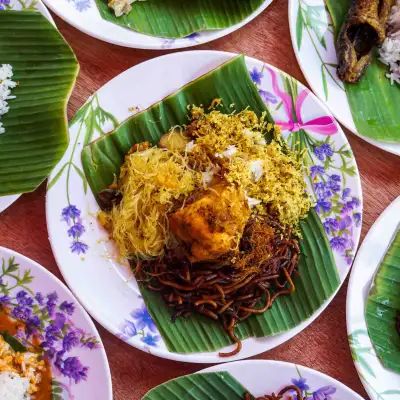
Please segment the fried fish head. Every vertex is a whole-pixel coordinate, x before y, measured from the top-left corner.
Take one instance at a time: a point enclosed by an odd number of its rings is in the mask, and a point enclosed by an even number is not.
[[[379,45],[386,39],[386,23],[389,16],[393,0],[353,0],[352,4],[340,32],[337,43],[338,57],[338,75],[341,80],[348,83],[357,83],[362,77],[372,58],[374,46]]]

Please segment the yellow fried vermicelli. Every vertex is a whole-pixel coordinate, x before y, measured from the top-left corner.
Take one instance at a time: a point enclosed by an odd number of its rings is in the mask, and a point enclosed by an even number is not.
[[[129,258],[133,255],[143,258],[155,257],[161,255],[168,238],[168,212],[177,200],[183,201],[196,187],[201,181],[201,175],[187,167],[184,155],[155,147],[141,152],[132,153],[127,156],[121,169],[119,186],[123,196],[121,203],[107,214],[112,236],[117,244],[121,257]]]

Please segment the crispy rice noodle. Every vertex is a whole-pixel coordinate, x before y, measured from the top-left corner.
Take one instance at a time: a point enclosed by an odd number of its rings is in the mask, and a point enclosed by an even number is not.
[[[278,394],[272,393],[271,395],[267,395],[260,397],[254,399],[257,400],[281,400],[283,399],[285,395],[290,397],[286,398],[289,400],[297,399],[300,400],[303,398],[300,389],[293,385],[283,388]],[[251,394],[247,393],[244,398],[244,400],[251,400]]]
[[[223,357],[231,357],[241,350],[242,344],[233,331],[238,322],[244,320],[253,314],[260,314],[269,309],[278,296],[291,294],[296,290],[291,276],[297,273],[296,268],[299,261],[300,252],[297,240],[292,237],[291,230],[282,226],[275,220],[265,218],[249,221],[237,252],[227,258],[212,262],[191,264],[181,246],[167,251],[163,257],[152,260],[145,260],[136,265],[136,277],[150,290],[161,292],[167,304],[173,311],[173,320],[181,316],[185,317],[195,312],[221,322],[231,338],[238,345],[233,352],[219,354]]]

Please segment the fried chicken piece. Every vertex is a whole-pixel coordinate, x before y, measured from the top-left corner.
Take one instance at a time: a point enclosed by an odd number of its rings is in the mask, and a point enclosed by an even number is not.
[[[200,195],[198,199],[191,204],[176,212],[170,216],[170,228],[177,238],[190,245],[191,253],[193,262],[214,260],[227,253],[236,247],[243,233],[246,224],[250,216],[250,210],[243,191],[227,185],[224,181],[214,181],[208,189]]]

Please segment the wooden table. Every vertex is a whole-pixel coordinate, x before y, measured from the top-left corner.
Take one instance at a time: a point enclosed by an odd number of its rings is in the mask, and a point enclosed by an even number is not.
[[[316,369],[341,381],[365,398],[368,398],[354,367],[349,348],[346,330],[346,282],[327,309],[313,324],[284,345],[253,358],[279,360],[293,362]],[[275,0],[272,5],[250,24],[229,36],[196,48],[219,50],[245,54],[272,64],[293,76],[302,82],[306,83],[295,58],[289,33],[287,0]],[[151,51],[122,48],[96,40],[82,33],[55,17],[56,24],[77,55],[81,66],[80,74],[70,102],[69,113],[70,119],[91,94],[121,72],[146,60],[165,54],[167,51]],[[107,352],[112,375],[115,400],[140,399],[149,389],[170,379],[201,370],[203,365],[181,363],[160,359],[138,350],[124,343],[97,324]],[[0,244],[23,254],[38,262],[57,276],[62,279],[51,250],[46,229],[45,202],[45,183],[33,193],[24,195],[0,216]],[[364,196],[364,217],[362,237],[367,233],[371,225],[382,212],[400,193],[400,159],[376,148],[346,131],[357,161],[361,176]]]

